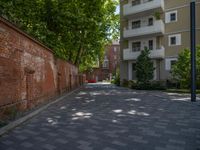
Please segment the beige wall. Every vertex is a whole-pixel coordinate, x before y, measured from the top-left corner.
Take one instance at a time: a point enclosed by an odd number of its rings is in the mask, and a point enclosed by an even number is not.
[[[190,32],[188,31],[186,32],[179,33],[177,34],[181,34],[181,45],[179,46],[169,46],[168,43],[168,35],[166,34],[164,39],[165,39],[164,43],[165,47],[165,53],[166,57],[172,56],[176,56],[185,48],[190,48]],[[198,31],[197,29],[196,36],[196,41],[197,45],[200,45],[200,28]]]
[[[128,41],[123,39],[123,30],[124,26],[128,25],[125,23],[128,23],[127,19],[123,18],[123,5],[128,3],[128,0],[124,0],[122,1],[120,0],[120,57],[121,55],[120,60],[121,58],[120,65],[120,80],[123,81],[123,79],[127,79],[128,77],[128,67],[127,69],[128,63],[125,61],[123,61],[123,49],[128,47]]]
[[[173,7],[178,7],[186,5],[190,5],[189,4],[191,0],[165,0],[165,10],[168,9],[175,8]],[[196,0],[196,2],[200,2],[200,0]]]
[[[164,12],[161,13],[161,17],[165,22],[165,13],[172,11],[177,10],[177,22],[165,23],[165,33],[163,36],[159,36],[160,41],[159,44],[157,42],[157,45],[162,45],[165,47],[165,55],[166,59],[172,57],[177,57],[180,52],[185,48],[190,48],[190,0],[165,0],[165,7]],[[145,13],[140,13],[140,15],[136,14],[126,17],[123,16],[123,4],[127,4],[128,0],[124,0],[126,1],[121,2],[121,57],[122,55],[123,57],[123,49],[128,48],[128,41],[132,39],[140,39],[143,37],[134,37],[127,39],[123,39],[123,30],[126,25],[127,27],[127,20],[134,18],[143,17],[150,15],[148,11],[144,12]],[[196,41],[197,45],[200,45],[200,15],[199,17],[200,11],[200,0],[196,0],[196,15],[197,13],[196,22],[196,26],[197,30],[196,35]],[[165,59],[161,60],[160,61],[160,65],[157,61],[157,66],[161,65],[160,66],[160,80],[164,80],[165,79],[170,78],[170,72],[165,70]],[[169,46],[168,36],[174,34],[181,34],[181,45],[177,46]],[[121,68],[121,74],[122,79],[124,78],[128,78],[128,70],[127,65],[128,67],[128,63],[127,61],[123,61],[122,57],[121,58],[122,62],[120,66],[125,68]],[[156,10],[151,11],[150,13],[154,13]],[[157,74],[158,76],[158,72],[157,70]]]

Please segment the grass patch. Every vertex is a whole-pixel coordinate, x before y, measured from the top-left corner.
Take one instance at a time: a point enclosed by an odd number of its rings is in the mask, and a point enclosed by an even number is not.
[[[167,89],[164,91],[168,92],[175,93],[190,93],[190,90],[188,89]],[[200,94],[200,89],[196,90],[196,93],[199,94]]]

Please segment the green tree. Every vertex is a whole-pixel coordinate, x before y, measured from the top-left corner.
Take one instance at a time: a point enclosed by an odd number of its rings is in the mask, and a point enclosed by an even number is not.
[[[190,74],[191,70],[190,61],[190,51],[189,49],[185,49],[179,54],[177,62],[173,65],[171,73],[172,73],[172,78],[181,83],[180,84],[181,88],[189,88],[190,86],[190,79],[191,75]],[[196,62],[197,64],[197,82],[196,82],[198,87],[200,88],[200,46],[197,46],[196,50],[197,50]]]
[[[86,0],[35,0],[31,1],[19,0],[0,0],[0,15],[5,17],[30,34],[36,38],[40,40],[49,47],[54,50],[56,56],[60,57],[73,63],[81,68],[81,70],[85,70],[97,61],[97,60],[102,58],[105,45],[110,42],[112,38],[115,38],[119,36],[119,15],[114,13],[117,5],[118,5],[118,0],[96,0],[94,1]]]
[[[146,48],[145,48],[138,57],[136,61],[136,71],[137,83],[142,86],[144,86],[144,88],[150,85],[150,80],[154,79],[153,78],[153,72],[154,70],[153,63],[149,56],[150,52],[150,50]]]

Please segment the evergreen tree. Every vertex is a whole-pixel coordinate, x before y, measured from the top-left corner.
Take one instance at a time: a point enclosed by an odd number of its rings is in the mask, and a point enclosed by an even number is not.
[[[145,48],[138,57],[136,63],[136,73],[137,81],[138,85],[144,86],[144,88],[149,85],[150,85],[150,80],[154,79],[153,78],[153,74],[154,70],[153,63],[149,56],[150,52],[150,50],[146,48]]]

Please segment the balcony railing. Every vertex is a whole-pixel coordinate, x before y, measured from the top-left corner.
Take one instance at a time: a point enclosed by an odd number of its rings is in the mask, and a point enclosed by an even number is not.
[[[131,29],[131,27],[126,28],[125,27],[124,32],[123,34],[124,38],[127,38],[132,37],[145,35],[152,34],[164,34],[165,29],[164,24],[162,20],[157,20],[155,21],[154,21],[153,25],[149,26],[148,25],[140,27],[141,28],[137,28]]]
[[[124,49],[123,54],[123,59],[126,60],[136,60],[137,58],[141,53],[141,51],[139,51],[135,52],[130,49]],[[150,51],[150,56],[148,57],[155,59],[163,59],[165,56],[165,49],[166,48],[162,47],[159,49],[155,49]]]
[[[124,5],[123,8],[123,14],[124,16],[138,13],[147,11],[148,10],[159,8],[161,8],[163,11],[164,7],[164,0],[153,0],[148,2],[147,2],[132,6],[132,4],[130,3]]]

